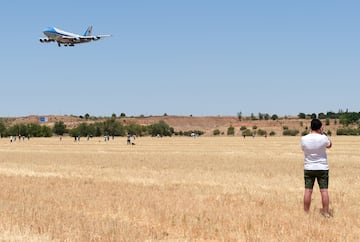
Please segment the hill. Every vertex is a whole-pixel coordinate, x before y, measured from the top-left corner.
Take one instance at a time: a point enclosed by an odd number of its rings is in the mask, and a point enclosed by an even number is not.
[[[240,120],[235,116],[201,116],[197,117],[191,116],[150,116],[146,117],[118,117],[117,120],[118,121],[125,125],[132,123],[143,125],[148,125],[156,123],[162,120],[174,128],[175,131],[184,131],[197,130],[205,132],[205,136],[211,136],[216,128],[222,133],[226,134],[229,127],[232,126],[235,128],[235,135],[241,135],[240,127],[244,126],[252,131],[255,128],[264,130],[268,132],[274,131],[278,135],[282,134],[284,127],[288,127],[290,129],[295,129],[301,132],[305,130],[310,124],[310,119],[299,119],[296,117],[280,118],[277,120],[252,120],[248,117],[245,117]],[[88,119],[76,116],[60,115],[47,115],[44,124],[48,126],[53,126],[56,122],[61,121],[65,123],[67,127],[71,129],[84,122],[89,123],[100,122],[106,120],[106,118],[92,117]],[[11,125],[21,123],[40,123],[40,116],[32,115],[30,116],[7,119],[7,124]],[[330,125],[326,126],[323,120],[324,129],[329,130],[334,134],[339,126],[339,124],[335,124],[334,120],[331,120]]]

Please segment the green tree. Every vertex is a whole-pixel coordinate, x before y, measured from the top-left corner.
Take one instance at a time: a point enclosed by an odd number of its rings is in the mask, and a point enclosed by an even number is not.
[[[170,136],[174,133],[174,129],[168,125],[165,121],[161,120],[159,122],[148,126],[148,131],[151,136],[158,136],[156,135],[165,136]]]
[[[65,123],[63,121],[59,121],[55,123],[53,128],[53,132],[57,135],[62,135],[67,132]]]
[[[356,123],[360,118],[360,113],[350,112],[345,112],[347,113],[342,113],[339,118],[340,119],[340,123],[346,126],[350,124]]]
[[[69,131],[70,136],[74,137],[79,136],[85,137],[88,136],[93,136],[94,134],[94,126],[86,123],[81,123],[76,127],[74,128]]]
[[[323,113],[322,112],[318,114],[318,118],[321,119],[325,119],[327,116]]]
[[[2,137],[6,132],[6,127],[4,123],[2,122],[4,121],[0,121],[0,136]]]
[[[126,133],[128,133],[132,135],[143,136],[146,132],[146,127],[144,127],[138,124],[132,123],[131,123],[126,126],[125,127]]]
[[[330,119],[334,119],[338,118],[338,114],[337,114],[333,112],[329,111],[328,113],[327,111],[326,117]]]
[[[256,120],[256,118],[254,114],[252,112],[251,114],[251,118],[250,116],[251,120]]]
[[[118,136],[124,136],[125,134],[125,130],[122,124],[121,123],[116,121],[116,119],[112,118],[107,120],[103,123],[104,126],[103,130],[105,135]]]
[[[76,137],[80,135],[80,133],[78,127],[76,127],[74,128],[69,130],[69,135],[72,137]]]
[[[263,120],[264,118],[264,114],[260,113],[258,115],[259,120]]]
[[[77,127],[79,137],[80,136],[85,137],[89,135],[92,135],[90,134],[89,125],[86,123],[80,123]]]
[[[43,137],[51,137],[53,134],[52,129],[49,127],[45,125],[42,125],[41,128],[41,132]]]
[[[27,136],[28,132],[27,134],[27,126],[24,124],[16,124],[14,125],[9,127],[8,130],[8,134],[13,136],[17,136],[19,135],[23,136]]]
[[[304,113],[299,113],[298,116],[299,119],[305,119],[306,118],[306,114]]]
[[[34,137],[42,137],[43,135],[42,129],[41,125],[32,123],[33,124],[28,124],[27,127],[27,136]]]
[[[94,131],[93,137],[94,136],[99,137],[103,135],[101,124],[97,123],[95,124],[93,124],[91,125]]]
[[[238,112],[237,114],[238,120],[240,120],[241,122],[242,118],[242,112]]]
[[[277,120],[278,119],[278,115],[274,114],[271,116],[272,121],[273,120]]]

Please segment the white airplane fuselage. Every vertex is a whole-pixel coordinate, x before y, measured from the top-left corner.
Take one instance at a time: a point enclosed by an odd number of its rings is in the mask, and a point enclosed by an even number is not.
[[[92,30],[92,26],[90,26],[85,32],[83,35],[81,35],[69,32],[59,29],[55,27],[49,27],[47,28],[43,31],[44,35],[48,38],[41,38],[39,39],[41,43],[53,42],[57,42],[59,47],[60,47],[62,43],[64,46],[73,46],[76,44],[87,43],[89,42],[98,40],[105,37],[109,37],[112,35],[100,35],[92,36],[91,34]]]

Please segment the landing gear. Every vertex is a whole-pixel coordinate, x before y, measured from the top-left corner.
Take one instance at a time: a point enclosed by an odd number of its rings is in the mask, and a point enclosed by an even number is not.
[[[75,46],[74,43],[63,43],[63,46],[67,47],[70,46],[72,47]],[[56,42],[58,43],[58,47],[61,47],[61,43],[60,42]]]

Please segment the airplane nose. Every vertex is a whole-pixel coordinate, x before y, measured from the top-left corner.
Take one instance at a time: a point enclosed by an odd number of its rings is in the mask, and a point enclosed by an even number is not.
[[[44,34],[46,32],[55,32],[55,29],[52,27],[48,27],[43,30]]]
[[[48,36],[49,37],[53,35],[55,34],[53,33],[56,33],[55,29],[52,27],[48,27],[43,30],[44,35]]]

